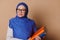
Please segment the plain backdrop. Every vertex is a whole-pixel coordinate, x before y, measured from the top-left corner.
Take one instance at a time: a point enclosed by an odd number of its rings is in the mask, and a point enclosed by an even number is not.
[[[9,19],[13,17],[15,17],[16,13],[16,5],[20,2],[24,2],[29,6],[29,10],[28,17],[34,20],[35,20],[35,21],[37,25],[37,27],[41,27],[39,26],[43,24],[43,26],[44,24],[47,30],[47,34],[46,37],[47,35],[47,40],[60,40],[60,0],[0,0],[0,40],[6,40],[6,36],[8,24]]]

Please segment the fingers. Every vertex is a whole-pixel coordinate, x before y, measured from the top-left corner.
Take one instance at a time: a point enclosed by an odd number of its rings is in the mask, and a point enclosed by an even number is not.
[[[39,40],[40,40],[42,39],[38,36],[34,39]]]

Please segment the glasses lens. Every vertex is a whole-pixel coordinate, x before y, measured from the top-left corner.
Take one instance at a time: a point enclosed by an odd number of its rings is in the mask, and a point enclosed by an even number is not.
[[[22,11],[26,11],[26,9],[18,9],[16,10]]]

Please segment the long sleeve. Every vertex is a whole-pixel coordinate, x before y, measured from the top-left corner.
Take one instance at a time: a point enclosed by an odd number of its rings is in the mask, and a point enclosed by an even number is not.
[[[34,33],[37,31],[37,27],[34,21],[33,29],[33,33]],[[41,40],[40,36],[38,36],[34,39],[37,40]]]
[[[33,28],[33,34],[37,31],[37,27],[34,21]]]
[[[21,40],[23,39],[13,38],[13,30],[12,29],[8,27],[7,34],[6,40]]]

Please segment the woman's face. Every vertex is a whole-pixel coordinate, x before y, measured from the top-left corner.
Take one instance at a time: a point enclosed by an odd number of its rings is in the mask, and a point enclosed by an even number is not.
[[[25,15],[26,9],[23,5],[20,5],[17,10],[17,16],[22,17],[26,16]]]

